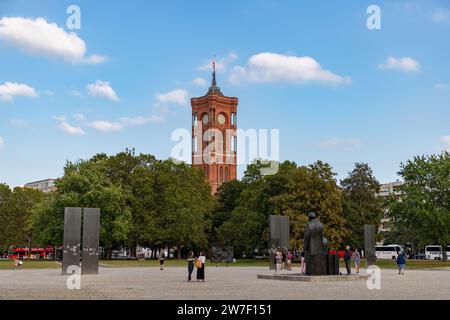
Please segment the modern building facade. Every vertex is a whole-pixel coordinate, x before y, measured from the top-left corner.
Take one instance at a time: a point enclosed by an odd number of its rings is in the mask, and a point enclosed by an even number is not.
[[[380,192],[377,195],[378,197],[386,199],[390,197],[394,196],[397,201],[401,200],[402,193],[400,189],[403,184],[404,186],[404,182],[398,181],[394,181],[396,182],[384,183],[386,184],[381,184],[380,188]],[[382,232],[388,232],[391,230],[390,225],[391,222],[388,213],[387,209],[386,208],[384,215],[383,219],[382,219],[379,227],[379,231]]]
[[[56,189],[55,183],[55,179],[45,179],[47,180],[42,180],[28,183],[23,186],[26,188],[36,189],[46,193],[57,190]]]
[[[192,165],[203,170],[207,180],[210,184],[212,189],[212,193],[215,194],[222,183],[236,179],[237,175],[237,138],[236,134],[237,126],[237,118],[238,98],[225,96],[217,85],[216,81],[215,62],[213,62],[212,81],[208,91],[204,96],[191,99],[192,113]]]

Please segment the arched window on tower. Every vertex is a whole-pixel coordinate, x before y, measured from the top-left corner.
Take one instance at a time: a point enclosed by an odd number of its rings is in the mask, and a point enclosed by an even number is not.
[[[193,126],[196,127],[197,127],[198,123],[198,114],[196,113],[194,113],[193,118]]]
[[[225,167],[225,175],[224,180],[225,182],[228,181],[228,167]]]
[[[198,142],[197,137],[193,137],[192,142],[192,152],[196,153],[197,151],[198,153]]]
[[[237,136],[232,136],[231,147],[231,151],[235,153],[237,152]]]
[[[220,167],[219,172],[219,182],[223,182],[223,167]]]
[[[236,125],[237,121],[237,114],[235,113],[231,113],[231,125],[234,126]]]

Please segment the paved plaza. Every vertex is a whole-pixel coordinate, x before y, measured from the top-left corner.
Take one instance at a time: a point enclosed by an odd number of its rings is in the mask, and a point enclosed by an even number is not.
[[[61,276],[59,269],[13,270],[0,271],[0,299],[176,299],[211,299],[215,300],[232,299],[365,299],[450,299],[450,268],[437,270],[407,270],[405,275],[401,276],[393,269],[381,269],[381,290],[367,290],[366,280],[315,283],[280,281],[257,279],[257,274],[271,272],[265,268],[238,267],[222,268],[211,266],[206,269],[206,283],[187,282],[187,269],[179,267],[170,267],[162,271],[155,267],[147,268],[136,267],[130,268],[100,268],[100,274],[96,276],[82,276],[81,290],[67,290],[66,285],[67,276]]]

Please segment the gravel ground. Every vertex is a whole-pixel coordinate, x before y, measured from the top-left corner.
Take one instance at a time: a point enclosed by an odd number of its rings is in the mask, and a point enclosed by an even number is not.
[[[406,270],[405,276],[398,275],[396,270],[381,269],[381,290],[368,290],[365,280],[316,283],[264,280],[256,278],[257,274],[271,272],[264,268],[238,267],[224,268],[206,267],[206,283],[187,282],[186,268],[171,267],[161,272],[158,268],[100,268],[100,274],[96,276],[82,276],[80,290],[67,290],[66,285],[67,277],[61,275],[59,269],[25,270],[10,270],[0,271],[0,299],[176,299],[199,299],[204,300],[245,299],[356,299],[450,299],[450,268],[438,270]]]

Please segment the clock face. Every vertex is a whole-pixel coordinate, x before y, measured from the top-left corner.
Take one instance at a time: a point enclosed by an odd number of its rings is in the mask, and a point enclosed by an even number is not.
[[[209,120],[209,118],[207,114],[204,115],[202,121],[203,119],[203,124],[206,124],[204,125],[208,124]]]
[[[218,117],[218,122],[223,125],[225,123],[225,119],[226,120],[224,115],[223,114],[219,114]]]

